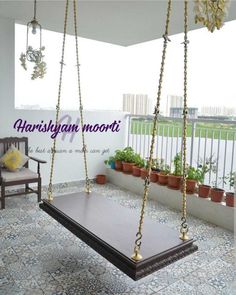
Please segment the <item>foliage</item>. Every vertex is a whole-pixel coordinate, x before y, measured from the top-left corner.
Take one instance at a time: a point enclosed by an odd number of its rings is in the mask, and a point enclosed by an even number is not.
[[[202,184],[204,183],[205,178],[206,174],[210,172],[211,170],[214,173],[216,173],[216,159],[213,158],[213,155],[208,158],[207,157],[205,163],[201,158],[198,164],[198,169],[200,172],[199,182]]]
[[[231,188],[235,188],[235,182],[236,176],[236,172],[231,172],[233,173],[230,173],[226,176],[224,178],[224,184],[227,184],[227,181],[230,187]]]
[[[201,182],[202,180],[202,174],[200,169],[192,167],[193,166],[189,166],[187,170],[187,179],[192,180],[196,180],[197,182]]]
[[[152,162],[151,169],[156,171],[161,170],[161,166],[162,167],[164,163],[164,159],[155,158],[157,159],[153,159]]]
[[[145,160],[139,155],[141,154],[135,154],[134,158],[134,162],[136,166],[139,166],[137,167],[141,168],[145,167]]]
[[[174,164],[174,170],[173,175],[177,176],[181,176],[182,174],[182,163],[181,154],[179,153],[177,153],[175,157],[173,162]]]
[[[137,155],[131,147],[127,147],[122,150],[116,150],[115,153],[114,159],[116,160],[123,161],[129,163],[134,163],[136,158],[136,154]]]
[[[115,161],[115,157],[113,156],[111,156],[106,160],[103,162],[107,165],[111,165],[113,161],[114,162]]]

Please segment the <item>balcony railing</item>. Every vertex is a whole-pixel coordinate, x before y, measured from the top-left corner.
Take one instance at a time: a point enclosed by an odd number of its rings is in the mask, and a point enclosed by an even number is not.
[[[187,160],[190,165],[196,167],[198,166],[199,162],[205,163],[207,159],[211,158],[216,160],[215,171],[210,171],[206,176],[205,183],[226,189],[230,188],[229,184],[224,183],[229,175],[236,170],[236,121],[201,119],[189,119],[187,129]],[[164,159],[165,163],[169,165],[173,168],[173,160],[176,154],[182,151],[182,120],[178,118],[166,118],[161,117],[158,122],[157,134],[155,140],[154,154],[156,158]],[[152,122],[153,116],[140,116],[128,115],[128,131],[126,144],[131,147],[144,158],[148,158],[153,123]]]

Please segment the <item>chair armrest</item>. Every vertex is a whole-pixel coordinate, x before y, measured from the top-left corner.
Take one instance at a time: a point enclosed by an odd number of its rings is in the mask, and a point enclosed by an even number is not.
[[[48,162],[44,160],[43,160],[33,157],[29,156],[31,157],[28,158],[39,163],[44,164]]]

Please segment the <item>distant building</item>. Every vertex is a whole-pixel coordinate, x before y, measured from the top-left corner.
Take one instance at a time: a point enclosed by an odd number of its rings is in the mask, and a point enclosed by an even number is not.
[[[171,107],[170,110],[170,117],[177,118],[182,118],[183,116],[183,107]],[[197,119],[198,117],[198,108],[191,107],[189,108],[188,109],[188,118],[191,119]]]
[[[128,112],[135,115],[147,115],[151,114],[151,101],[146,94],[123,94],[123,111]]]
[[[236,115],[236,108],[231,107],[219,106],[203,106],[201,109],[201,116],[232,116]]]
[[[182,108],[183,106],[183,97],[181,96],[173,95],[169,95],[167,96],[166,111],[166,115],[167,117],[170,116],[170,109],[173,108]]]

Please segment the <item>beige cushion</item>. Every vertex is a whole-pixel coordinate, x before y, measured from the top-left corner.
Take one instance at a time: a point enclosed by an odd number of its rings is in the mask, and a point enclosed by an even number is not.
[[[28,179],[38,178],[38,174],[34,172],[27,168],[24,168],[24,167],[14,172],[11,172],[5,169],[2,169],[2,177],[3,181],[7,182],[14,181],[18,181]]]

